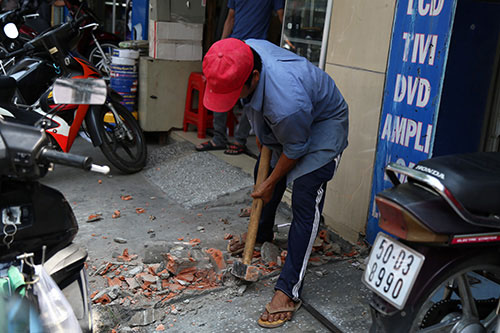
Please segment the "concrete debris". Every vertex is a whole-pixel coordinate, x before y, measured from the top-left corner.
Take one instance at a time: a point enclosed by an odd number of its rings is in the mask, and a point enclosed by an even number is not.
[[[143,271],[143,267],[144,266],[140,265],[133,268],[128,269],[128,270],[123,272],[123,275],[126,277],[134,277]]]
[[[207,252],[197,248],[189,248],[181,246],[177,246],[169,253],[164,254],[166,262],[133,266],[118,262],[109,262],[99,267],[97,276],[102,276],[110,287],[92,296],[92,302],[104,305],[117,303],[123,306],[138,305],[141,299],[149,299],[154,300],[161,305],[184,291],[198,291],[217,288],[222,284],[223,273],[219,273],[221,267],[225,268],[224,256],[221,251],[214,249]],[[135,315],[136,319],[132,326],[146,325],[144,319],[148,316],[139,313]],[[212,266],[211,262],[211,256],[216,258]],[[188,256],[179,258],[180,254]]]
[[[116,243],[123,244],[127,243],[127,240],[123,238],[119,237],[115,237],[117,238],[114,238],[114,240]]]
[[[121,289],[120,286],[114,286],[106,288],[105,289],[99,292],[95,293],[95,295],[91,295],[93,303],[100,303],[104,305],[108,304],[112,301],[119,297]]]
[[[240,296],[242,296],[246,290],[247,289],[247,285],[242,285],[238,288],[237,293],[237,295]]]
[[[128,325],[132,327],[141,326],[146,326],[161,320],[165,319],[165,311],[158,309],[149,308],[144,310],[138,311],[134,314],[128,323]]]
[[[273,263],[277,265],[278,261],[279,256],[280,258],[281,251],[278,246],[270,242],[266,242],[262,244],[261,249],[261,253],[262,261],[266,264],[268,265]]]
[[[135,278],[125,278],[125,282],[126,281],[128,285],[130,290],[134,290],[140,287],[140,285]]]
[[[330,249],[334,254],[339,255],[342,253],[341,246],[339,244],[335,243],[331,244],[331,249]]]
[[[143,261],[146,264],[160,263],[163,262],[163,256],[171,250],[171,246],[168,242],[164,241],[150,241],[146,242],[144,246],[145,250]]]

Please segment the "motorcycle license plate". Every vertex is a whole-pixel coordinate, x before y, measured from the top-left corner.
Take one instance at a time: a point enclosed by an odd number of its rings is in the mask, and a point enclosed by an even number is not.
[[[423,263],[425,259],[423,255],[399,242],[395,240],[383,233],[378,233],[370,254],[369,259],[363,278],[363,282],[373,291],[401,311],[404,306]]]

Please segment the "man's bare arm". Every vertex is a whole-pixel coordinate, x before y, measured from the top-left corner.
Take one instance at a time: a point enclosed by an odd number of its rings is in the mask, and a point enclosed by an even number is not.
[[[276,11],[277,14],[280,21],[281,25],[283,25],[284,9],[280,9]]]
[[[234,25],[235,13],[234,9],[229,9],[229,11],[226,20],[224,24],[223,32],[221,38],[222,39],[224,39],[228,37],[232,32]]]

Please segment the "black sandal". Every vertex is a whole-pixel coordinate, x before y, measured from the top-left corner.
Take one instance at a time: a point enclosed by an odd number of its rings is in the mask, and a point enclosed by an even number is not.
[[[205,141],[194,148],[198,151],[222,150],[226,148],[226,145],[216,145],[211,142],[213,141]]]
[[[238,155],[246,152],[246,147],[243,145],[236,143],[231,143],[233,144],[229,144],[227,148],[224,152],[224,154],[231,155]]]

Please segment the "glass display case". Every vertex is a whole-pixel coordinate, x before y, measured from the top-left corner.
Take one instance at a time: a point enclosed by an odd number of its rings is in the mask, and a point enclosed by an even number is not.
[[[314,64],[321,67],[320,60],[323,48],[326,48],[323,35],[329,31],[325,27],[329,26],[328,7],[331,6],[331,0],[287,0],[285,5],[284,14],[284,21],[281,39],[281,47],[285,48],[297,54],[306,58]]]

